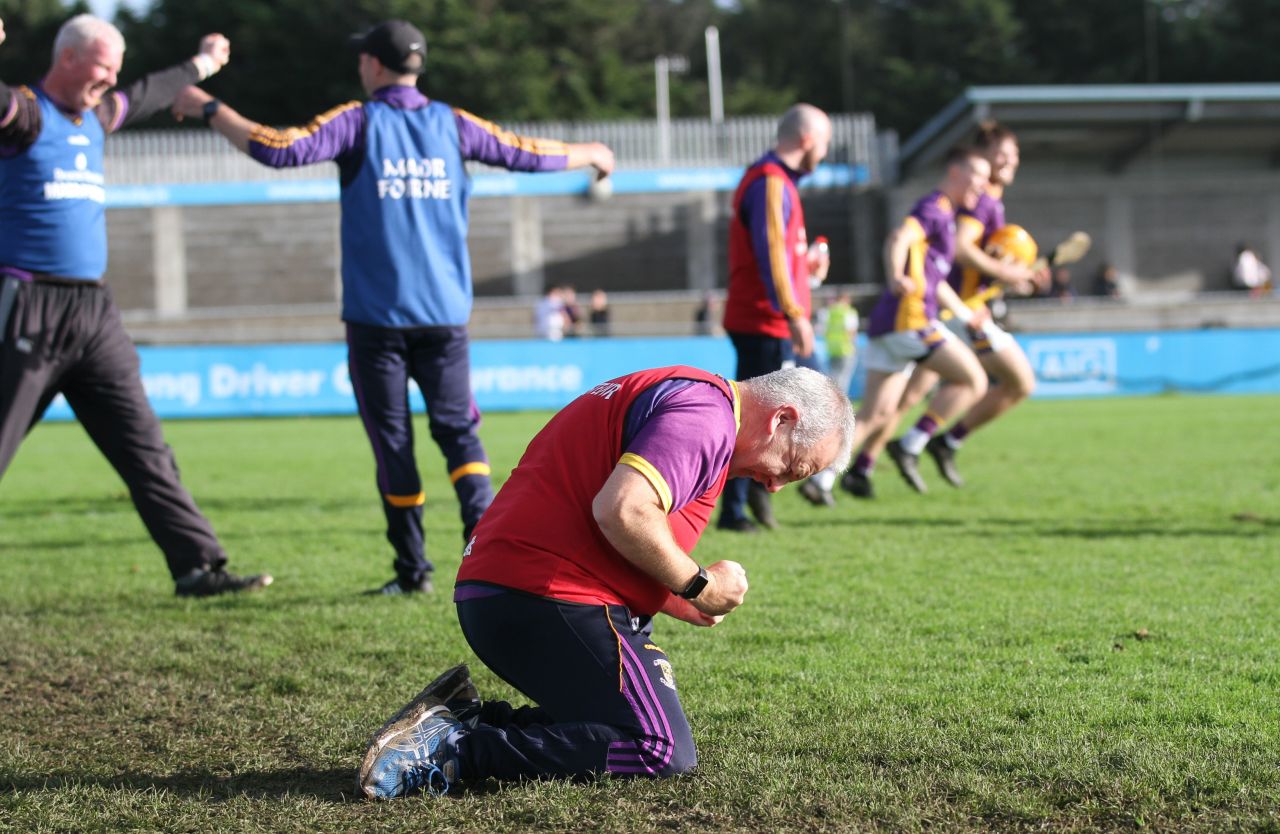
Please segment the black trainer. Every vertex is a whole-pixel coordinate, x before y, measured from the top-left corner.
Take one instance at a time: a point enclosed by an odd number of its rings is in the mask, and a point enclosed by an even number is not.
[[[206,597],[232,593],[256,591],[273,583],[273,577],[268,574],[262,574],[243,577],[230,573],[220,567],[215,569],[196,569],[175,581],[175,592],[177,596],[192,597]]]
[[[766,487],[753,481],[748,485],[747,504],[752,514],[760,525],[769,529],[775,529],[777,524],[772,505],[771,496]]]
[[[430,572],[415,583],[407,583],[398,578],[393,579],[378,588],[367,591],[365,595],[399,595],[425,593],[430,593],[434,590]]]
[[[743,518],[730,520],[722,517],[716,524],[717,529],[750,534],[760,533],[759,527],[749,519]]]
[[[800,494],[810,503],[816,506],[827,507],[831,507],[836,505],[836,501],[834,496],[830,490],[826,490],[819,486],[820,485],[811,478],[804,481],[799,488]]]
[[[873,485],[868,474],[854,470],[848,470],[841,479],[841,487],[856,497],[864,499],[873,499],[875,495]]]
[[[918,469],[919,456],[907,452],[902,446],[900,441],[895,439],[887,443],[886,450],[903,478],[915,491],[922,494],[927,492],[927,485],[921,476]]]
[[[955,464],[955,451],[946,441],[944,436],[936,435],[930,439],[926,446],[926,450],[933,458],[943,478],[952,486],[958,488],[963,487],[965,483]]]

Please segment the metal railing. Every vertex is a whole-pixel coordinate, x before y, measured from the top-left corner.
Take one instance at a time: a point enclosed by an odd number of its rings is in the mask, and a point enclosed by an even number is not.
[[[670,159],[659,159],[658,121],[524,122],[503,124],[505,128],[523,135],[561,139],[570,142],[603,141],[613,149],[620,168],[637,169],[747,165],[776,142],[776,119],[772,117],[730,118],[718,127],[706,119],[684,119],[671,121]],[[160,131],[125,131],[106,143],[106,171],[109,183],[120,185],[179,183],[230,182],[328,177],[335,173],[328,164],[276,171],[261,165],[236,151],[226,140],[211,131],[177,129]],[[864,114],[836,114],[832,116],[833,139],[827,162],[866,166],[872,186],[880,182],[880,166],[874,117]],[[485,166],[474,166],[473,173],[481,172]]]

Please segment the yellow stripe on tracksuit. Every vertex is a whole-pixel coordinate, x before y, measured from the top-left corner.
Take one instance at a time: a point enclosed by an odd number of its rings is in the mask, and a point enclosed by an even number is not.
[[[459,108],[454,108],[454,113],[494,136],[500,143],[528,153],[544,156],[568,156],[568,146],[564,141],[525,137],[502,128],[496,124]]]
[[[385,494],[384,497],[386,501],[394,507],[401,508],[407,508],[421,506],[425,503],[425,493],[419,492],[411,495],[401,495]]]
[[[489,464],[485,462],[471,462],[463,465],[451,471],[449,476],[452,484],[455,483],[462,478],[471,475],[488,475],[492,472]]]
[[[281,130],[259,125],[250,132],[249,141],[269,148],[279,149],[288,147],[296,142],[314,135],[325,124],[347,111],[362,106],[362,102],[354,100],[333,108],[317,116],[304,127],[292,127]]]
[[[786,226],[783,212],[784,182],[776,176],[766,176],[766,196],[765,207],[770,269],[779,310],[789,318],[805,317],[805,313],[794,298],[790,263],[790,254],[787,249]]]
[[[629,466],[639,472],[651,485],[658,494],[664,513],[670,513],[673,502],[671,490],[663,475],[649,462],[642,457],[628,451],[620,457],[619,463]]]

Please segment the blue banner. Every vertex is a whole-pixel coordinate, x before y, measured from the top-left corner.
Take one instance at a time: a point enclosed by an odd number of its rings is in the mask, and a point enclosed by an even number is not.
[[[210,183],[107,186],[107,208],[138,208],[164,206],[242,205],[305,202],[336,202],[339,197],[339,183],[336,175],[326,179]],[[613,194],[661,193],[710,190],[729,191],[734,189],[744,170],[740,167],[713,167],[618,171],[611,177]],[[577,171],[538,174],[502,172],[478,174],[472,178],[472,197],[511,196],[549,196],[587,194],[592,174],[586,170]],[[838,188],[866,184],[870,176],[866,165],[832,164],[821,166],[801,182],[801,188]]]
[[[1038,376],[1037,398],[1150,394],[1174,391],[1198,393],[1280,393],[1280,329],[1018,336]],[[211,417],[355,413],[355,406],[343,344],[274,345],[140,348],[143,383],[160,417]],[[683,338],[565,340],[557,343],[528,340],[472,342],[472,384],[479,407],[487,411],[557,409],[599,382],[642,368],[686,363],[731,377],[736,364],[728,338],[687,337]],[[60,396],[49,409],[46,419],[65,420],[74,416]],[[860,368],[850,394],[860,397],[863,375]],[[424,407],[415,387],[411,396],[416,410]]]

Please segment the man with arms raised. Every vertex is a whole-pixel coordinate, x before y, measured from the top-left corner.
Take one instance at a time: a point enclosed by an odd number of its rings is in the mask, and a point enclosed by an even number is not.
[[[480,702],[463,665],[441,676],[375,734],[359,770],[359,787],[370,798],[390,798],[422,788],[439,795],[458,779],[572,777],[603,773],[660,777],[685,772],[697,763],[693,740],[678,697],[672,664],[650,635],[652,617],[659,612],[699,626],[712,626],[742,602],[748,585],[742,565],[728,560],[702,567],[690,556],[728,477],[748,477],[770,492],[829,466],[843,466],[850,454],[854,424],[850,402],[827,377],[805,368],[789,368],[737,383],[694,368],[679,366],[638,372],[599,385],[567,406],[536,436],[476,530],[462,561],[454,596],[463,633],[480,660],[539,706],[514,709],[505,702]]]
[[[179,596],[205,596],[260,588],[272,582],[269,575],[239,577],[224,570],[227,558],[210,525],[180,481],[176,463],[143,388],[138,357],[103,277],[107,261],[107,233],[104,210],[103,145],[106,135],[168,107],[183,88],[218,71],[229,59],[229,42],[220,35],[206,35],[193,59],[147,76],[124,89],[114,89],[126,46],[117,28],[88,14],[67,20],[56,35],[52,67],[38,85],[10,87],[0,82],[0,477],[5,472],[20,443],[58,393],[62,393],[91,438],[125,482],[146,528],[165,556]]]
[[[601,178],[613,170],[613,153],[601,143],[572,144],[519,136],[466,112],[425,96],[416,86],[426,58],[426,36],[405,20],[388,20],[353,39],[359,77],[370,100],[349,102],[325,112],[305,126],[276,131],[246,118],[197,88],[189,88],[174,106],[179,115],[201,116],[240,150],[268,167],[291,167],[330,161],[338,164],[341,185],[342,319],[346,323],[350,375],[362,421],[373,451],[396,576],[373,592],[385,595],[430,592],[433,565],[425,556],[422,518],[425,499],[415,457],[408,385],[414,379],[427,403],[430,434],[442,451],[460,507],[465,540],[493,498],[488,460],[476,430],[481,419],[470,388],[468,324],[473,300],[467,237],[470,180],[463,163],[474,160],[519,171],[554,171],[591,166]]]

